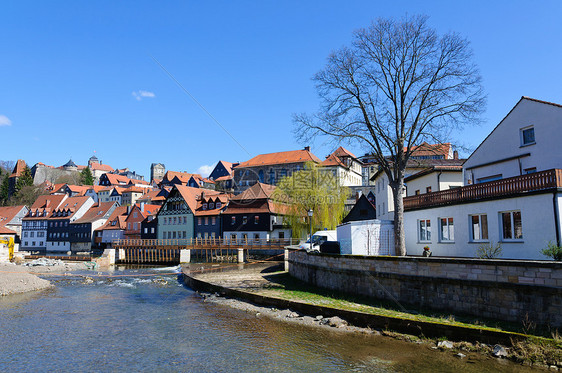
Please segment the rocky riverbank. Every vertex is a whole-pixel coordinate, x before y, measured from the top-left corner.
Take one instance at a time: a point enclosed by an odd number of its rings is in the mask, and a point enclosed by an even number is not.
[[[45,259],[38,259],[36,260],[17,264],[11,263],[0,263],[0,296],[2,296],[46,289],[53,286],[48,280],[40,278],[38,275],[42,274],[61,273],[65,273],[80,268],[84,268],[84,263],[67,263],[59,260]]]

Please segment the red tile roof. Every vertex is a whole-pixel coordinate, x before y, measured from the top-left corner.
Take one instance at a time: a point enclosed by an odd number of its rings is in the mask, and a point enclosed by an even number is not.
[[[14,231],[3,226],[0,226],[0,234],[5,235],[15,235],[18,233]]]
[[[118,206],[109,217],[105,224],[100,227],[96,229],[96,231],[111,230],[125,230],[126,226],[125,220],[127,216],[127,206]],[[116,224],[112,225],[115,220]]]
[[[14,219],[18,213],[19,213],[27,206],[23,205],[20,205],[16,206],[10,206],[0,207],[0,226],[4,226]]]
[[[93,170],[105,171],[110,172],[114,170],[111,166],[105,164],[101,164],[97,162],[93,162],[90,164],[90,168]]]
[[[435,144],[429,144],[424,142],[418,146],[413,146],[411,156],[415,157],[424,156],[428,156],[443,155],[445,159],[449,159],[452,154],[452,148],[451,143]],[[404,148],[404,151],[407,151],[407,148]]]
[[[93,222],[97,220],[101,219],[105,216],[112,206],[116,205],[116,202],[101,202],[101,203],[94,205],[80,218],[74,221],[75,224]]]
[[[24,160],[18,159],[11,175],[9,176],[10,178],[17,177],[21,176],[21,174],[24,170],[26,166],[26,164]]]
[[[206,196],[220,194],[220,192],[201,188],[197,188],[180,185],[175,185],[175,187],[181,195],[183,199],[184,199],[188,206],[191,211],[195,212],[197,208],[197,202],[201,195],[201,193],[205,193]]]
[[[247,189],[239,195],[232,197],[232,201],[252,200],[259,199],[264,199],[271,198],[276,188],[276,187],[271,185],[258,182],[251,187]]]
[[[263,154],[256,156],[245,162],[243,162],[236,166],[235,169],[268,165],[295,163],[303,163],[311,161],[318,163],[322,161],[308,150],[295,150],[293,151],[277,152],[275,153]]]
[[[91,197],[85,196],[77,196],[75,197],[70,197],[63,201],[57,208],[53,210],[53,213],[58,212],[70,211],[71,213],[70,215],[57,217],[51,215],[50,218],[53,219],[68,219],[72,218],[77,211],[89,200],[91,200]]]

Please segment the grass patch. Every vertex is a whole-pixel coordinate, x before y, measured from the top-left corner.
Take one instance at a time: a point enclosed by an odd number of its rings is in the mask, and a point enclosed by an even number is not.
[[[483,329],[497,331],[507,331],[528,334],[530,330],[525,330],[524,325],[502,321],[477,318],[471,316],[441,313],[409,305],[400,305],[393,302],[348,294],[341,292],[317,287],[299,280],[291,276],[286,272],[277,272],[265,276],[271,283],[265,288],[253,291],[265,295],[287,300],[303,302],[316,305],[383,316],[394,317],[417,321],[431,322],[477,329]],[[552,338],[549,331],[543,330],[534,330],[532,334]]]

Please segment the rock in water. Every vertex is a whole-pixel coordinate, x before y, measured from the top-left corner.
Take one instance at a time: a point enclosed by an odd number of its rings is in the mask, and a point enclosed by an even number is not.
[[[506,350],[503,346],[496,344],[493,348],[493,353],[492,351],[493,356],[498,357],[507,357],[508,355]]]

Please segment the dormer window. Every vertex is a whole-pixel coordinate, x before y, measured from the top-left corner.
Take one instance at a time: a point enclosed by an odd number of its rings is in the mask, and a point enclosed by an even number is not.
[[[207,210],[207,203],[203,203],[202,205],[202,209],[205,210]]]
[[[221,202],[216,202],[216,207],[217,209],[221,208],[222,204]]]
[[[214,209],[214,203],[210,202],[212,203],[209,203],[209,209]]]
[[[528,127],[520,129],[521,146],[525,146],[535,144],[535,136],[534,129],[533,125]]]

